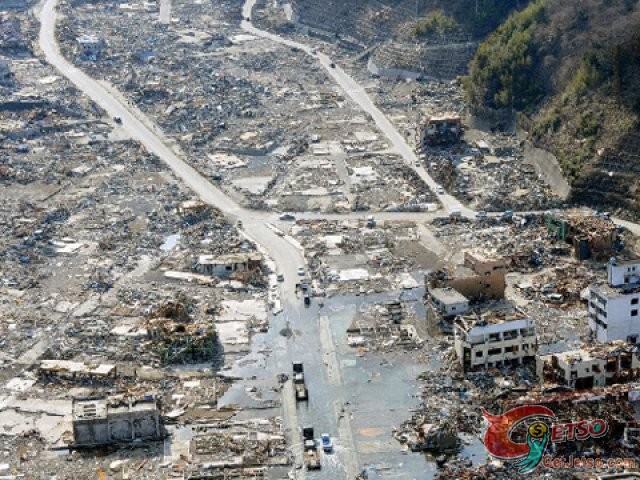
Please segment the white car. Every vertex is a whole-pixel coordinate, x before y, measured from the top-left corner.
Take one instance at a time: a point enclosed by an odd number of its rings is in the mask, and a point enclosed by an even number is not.
[[[436,193],[439,195],[443,195],[445,192],[444,188],[442,186],[438,186],[436,189]]]
[[[487,218],[487,212],[485,211],[478,211],[475,216],[476,216],[477,219],[482,219]]]
[[[304,276],[305,274],[305,268],[303,266],[299,266],[301,267],[298,267],[297,272],[299,276]]]

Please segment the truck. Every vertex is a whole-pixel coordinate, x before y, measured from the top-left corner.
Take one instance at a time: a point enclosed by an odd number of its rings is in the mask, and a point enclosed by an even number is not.
[[[321,468],[320,463],[318,452],[317,444],[314,435],[314,431],[313,427],[308,426],[303,428],[304,454],[304,463],[308,470],[316,470]]]
[[[293,362],[293,382],[295,391],[295,395],[296,401],[308,401],[308,390],[306,386],[305,381],[303,366],[302,362]]]

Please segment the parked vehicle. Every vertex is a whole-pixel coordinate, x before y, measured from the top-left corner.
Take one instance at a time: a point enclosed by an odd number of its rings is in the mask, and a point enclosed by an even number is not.
[[[314,432],[313,427],[303,427],[304,453],[304,463],[308,470],[316,470],[321,468],[320,463],[317,447],[316,441],[314,437]]]
[[[325,453],[329,453],[333,452],[333,441],[329,434],[323,433],[321,436],[321,442],[323,450]]]
[[[293,385],[294,383],[296,401],[304,401],[308,400],[308,390],[306,386],[302,362],[294,362],[293,365]]]

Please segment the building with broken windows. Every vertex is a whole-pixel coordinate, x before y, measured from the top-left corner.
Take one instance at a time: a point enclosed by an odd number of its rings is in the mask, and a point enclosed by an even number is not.
[[[640,374],[640,349],[636,346],[623,343],[604,345],[596,345],[580,349],[545,355],[536,356],[536,370],[539,381],[544,385],[559,385],[577,389],[588,389],[635,381]]]
[[[454,348],[457,356],[465,371],[480,368],[485,368],[510,364],[521,364],[526,360],[534,359],[537,349],[536,322],[518,310],[510,312],[493,312],[483,315],[459,316],[454,323]]]
[[[593,337],[599,342],[603,343],[621,340],[636,344],[640,338],[640,261],[617,262],[614,258],[607,264],[607,282],[592,284],[589,288],[588,323]]]

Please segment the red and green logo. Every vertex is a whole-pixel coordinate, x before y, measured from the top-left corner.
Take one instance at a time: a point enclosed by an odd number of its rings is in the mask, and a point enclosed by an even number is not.
[[[482,412],[489,425],[484,437],[485,448],[492,456],[503,460],[514,461],[520,473],[526,473],[534,470],[541,462],[546,449],[550,442],[556,443],[593,438],[599,438],[606,434],[608,427],[604,420],[596,420],[562,424],[552,424],[556,417],[553,411],[546,407],[538,405],[527,405],[512,409],[501,415],[492,415],[482,408]],[[512,436],[516,427],[526,429],[526,444],[513,441]]]

